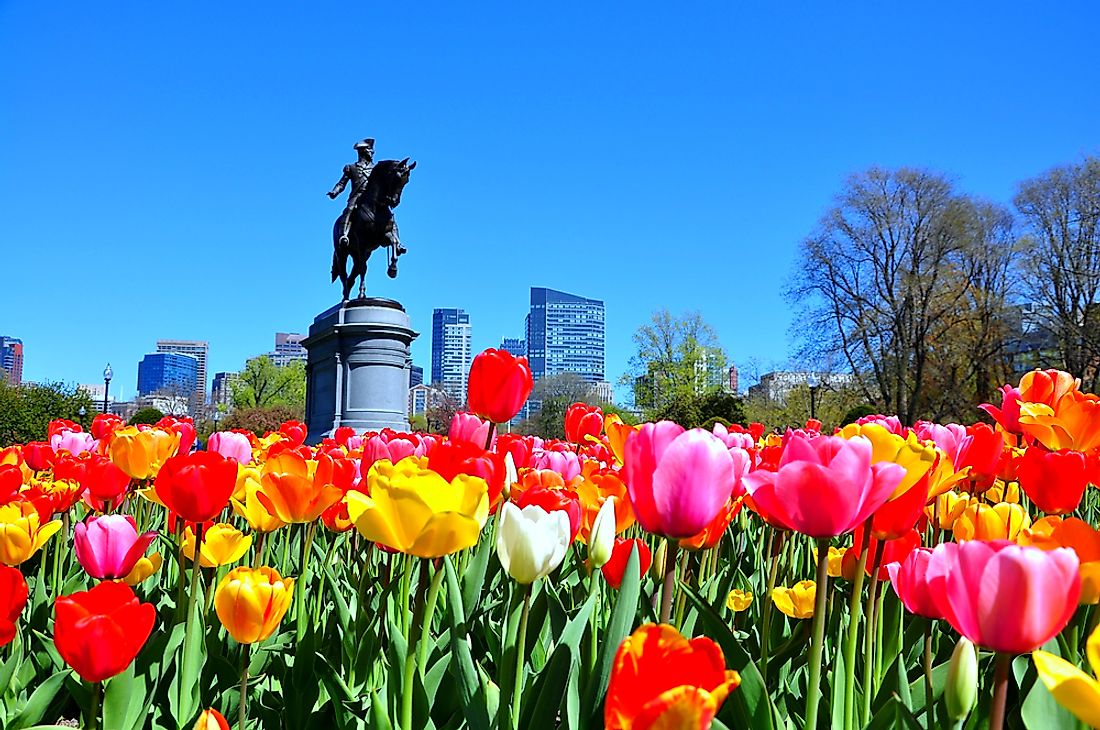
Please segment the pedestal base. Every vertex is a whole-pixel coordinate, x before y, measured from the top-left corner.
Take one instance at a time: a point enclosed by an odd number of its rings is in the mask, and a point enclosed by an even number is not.
[[[308,352],[307,364],[306,423],[309,433],[307,444],[316,444],[342,426],[350,426],[358,431],[383,429],[408,430],[408,397],[411,360],[410,344],[419,335],[411,328],[409,317],[397,301],[378,298],[365,298],[344,302],[317,316],[302,344]]]

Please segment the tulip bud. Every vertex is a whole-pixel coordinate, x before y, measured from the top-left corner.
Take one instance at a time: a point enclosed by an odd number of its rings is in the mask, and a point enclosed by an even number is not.
[[[615,542],[616,515],[615,510],[615,496],[609,496],[599,510],[593,524],[589,539],[588,550],[589,558],[594,568],[601,568],[609,561]]]
[[[496,545],[498,557],[506,572],[520,584],[527,585],[540,578],[546,576],[560,565],[571,541],[568,515],[562,510],[547,511],[536,505],[525,506],[522,510],[513,503],[505,502],[500,512]]]
[[[511,452],[506,452],[504,457],[505,469],[505,477],[504,486],[502,492],[502,496],[505,501],[510,500],[511,489],[513,485],[519,482],[519,475],[513,458]]]
[[[656,581],[663,581],[665,573],[665,566],[667,554],[667,540],[659,540],[653,555],[653,559],[650,568],[650,576]]]
[[[945,698],[949,716],[954,724],[966,718],[976,704],[978,687],[978,668],[977,657],[974,645],[966,638],[961,637],[953,652],[949,666],[945,688]]]

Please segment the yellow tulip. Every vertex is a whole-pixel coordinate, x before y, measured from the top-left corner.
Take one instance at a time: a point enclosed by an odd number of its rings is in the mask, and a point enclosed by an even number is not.
[[[929,472],[936,463],[937,453],[933,445],[922,442],[912,433],[906,438],[896,435],[881,425],[870,423],[862,425],[850,424],[842,428],[839,435],[849,439],[857,435],[865,436],[872,444],[872,463],[888,462],[897,464],[905,468],[905,476],[893,492],[890,499],[895,499],[904,494]]]
[[[137,585],[150,577],[158,571],[162,565],[163,559],[161,553],[157,552],[149,556],[142,556],[135,565],[133,569],[122,579],[126,584],[132,587]]]
[[[729,594],[727,598],[727,607],[732,611],[736,613],[746,610],[751,604],[753,600],[753,595],[751,591],[743,591],[739,589],[734,589]]]
[[[1074,714],[1079,720],[1091,727],[1100,727],[1100,684],[1095,677],[1087,674],[1072,664],[1045,651],[1036,651],[1031,654],[1039,676],[1057,702]],[[1100,628],[1092,632],[1087,643],[1087,655],[1094,674],[1100,676]]]
[[[237,567],[227,574],[216,589],[214,600],[217,615],[233,639],[242,644],[249,644],[264,640],[272,635],[290,606],[294,585],[294,579],[283,579],[276,570],[268,567],[253,568]]]
[[[991,503],[1005,502],[1012,503],[1020,503],[1020,490],[1018,482],[1013,481],[1007,483],[1002,480],[996,479],[992,487],[982,494],[982,497]]]
[[[958,493],[954,491],[947,491],[936,496],[934,500],[925,507],[925,512],[934,527],[944,530],[952,529],[956,521],[960,517],[970,504],[970,499],[968,495]]]
[[[41,525],[41,518],[34,506],[28,502],[12,502],[5,505],[0,505],[0,563],[10,566],[16,566],[26,561],[43,546],[46,540],[61,529],[62,523],[56,519]]]
[[[843,560],[847,552],[847,548],[840,548],[829,546],[827,556],[827,574],[831,577],[842,577],[842,570]],[[815,566],[818,560],[818,553],[817,548],[812,548],[813,558]]]
[[[112,462],[133,479],[145,480],[155,477],[166,460],[176,454],[180,440],[179,434],[157,428],[139,430],[135,425],[115,430],[108,450]]]
[[[630,435],[638,430],[638,427],[628,425],[624,423],[619,415],[615,414],[609,414],[604,421],[604,429],[609,445],[617,463],[622,464],[624,459],[625,445],[627,439]]]
[[[353,490],[347,494],[349,516],[364,537],[405,553],[425,558],[438,558],[475,545],[488,516],[489,504],[485,479],[459,473],[449,484],[443,477],[427,468],[425,459],[407,457],[394,464],[386,460],[376,461],[366,476],[370,496]]]
[[[241,559],[251,546],[253,539],[251,535],[245,536],[241,531],[226,523],[217,523],[203,531],[200,555],[200,566],[208,568],[218,567],[236,562]],[[195,535],[192,527],[188,526],[185,531],[181,548],[183,555],[193,562],[195,550]]]
[[[792,588],[781,587],[773,589],[771,596],[774,604],[783,613],[791,618],[800,619],[812,618],[814,614],[814,606],[816,595],[816,582],[811,580],[805,580],[795,584]]]
[[[270,513],[257,496],[261,488],[259,481],[248,478],[243,487],[245,494],[241,497],[234,496],[231,501],[234,512],[239,516],[246,520],[253,531],[266,533],[275,531],[283,527],[287,524]],[[255,470],[258,476],[259,471]]]
[[[1031,526],[1031,518],[1019,504],[1003,502],[992,505],[985,504],[978,500],[973,500],[954,523],[952,531],[956,541],[969,540],[1016,540],[1021,531]]]

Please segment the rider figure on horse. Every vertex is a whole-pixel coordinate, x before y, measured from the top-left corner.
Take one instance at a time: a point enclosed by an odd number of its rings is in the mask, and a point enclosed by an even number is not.
[[[354,148],[358,154],[357,162],[344,166],[342,177],[327,195],[332,199],[338,198],[350,181],[352,188],[343,216],[342,231],[339,242],[344,246],[348,245],[348,237],[352,222],[352,217],[356,210],[359,200],[366,190],[370,174],[374,167],[374,138],[367,138],[355,143]],[[395,248],[395,255],[405,254],[408,250],[399,243],[395,223],[394,229],[389,237]]]

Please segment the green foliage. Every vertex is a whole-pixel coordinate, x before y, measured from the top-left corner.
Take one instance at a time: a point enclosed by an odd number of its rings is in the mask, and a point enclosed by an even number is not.
[[[135,425],[146,424],[152,425],[158,422],[166,414],[154,407],[144,407],[135,412],[133,416],[128,419],[128,423]]]
[[[268,356],[264,355],[247,360],[245,367],[231,383],[231,399],[234,409],[266,408],[277,406],[286,406],[300,410],[304,413],[306,386],[305,364],[300,361],[294,361],[284,366],[276,365]]]
[[[810,390],[805,384],[793,387],[782,401],[771,400],[763,396],[753,396],[743,400],[747,421],[763,423],[771,427],[783,430],[788,427],[796,428],[803,426],[810,417]],[[854,412],[855,406],[866,407],[862,394],[853,388],[823,386],[818,388],[815,397],[817,419],[822,422],[824,431],[829,432],[835,427],[851,422],[848,412]]]
[[[698,395],[687,394],[669,403],[654,415],[654,420],[668,420],[673,421],[687,428],[705,427],[712,428],[715,422],[721,422],[726,425],[735,424],[748,425],[741,399],[729,393],[718,390],[712,390]]]
[[[541,378],[534,386],[528,402],[539,403],[539,410],[520,424],[518,430],[524,433],[536,434],[546,438],[565,439],[564,418],[569,406],[577,402],[603,406],[602,402],[595,398],[592,384],[573,373],[561,373]]]
[[[218,430],[225,431],[239,429],[245,429],[250,430],[259,435],[277,430],[282,423],[288,420],[300,420],[304,418],[304,405],[300,408],[284,405],[244,408],[232,411],[220,421]]]
[[[0,445],[4,445],[45,439],[49,422],[55,419],[66,419],[81,423],[80,408],[85,407],[84,425],[87,426],[98,410],[87,393],[73,386],[57,383],[11,385],[0,378]]]
[[[416,414],[411,416],[410,417],[410,428],[414,431],[428,431],[428,420],[425,414]]]
[[[873,415],[878,412],[874,407],[868,404],[860,404],[848,410],[841,419],[838,425],[842,426],[853,423],[866,416]]]

